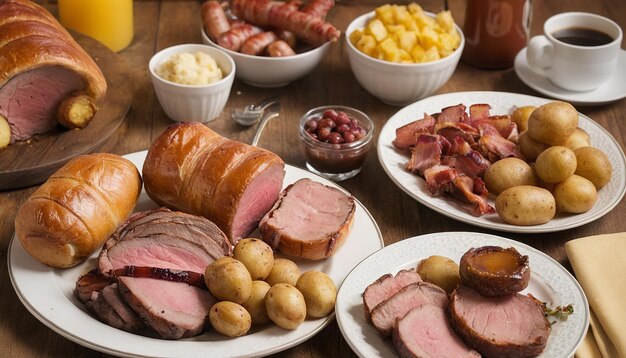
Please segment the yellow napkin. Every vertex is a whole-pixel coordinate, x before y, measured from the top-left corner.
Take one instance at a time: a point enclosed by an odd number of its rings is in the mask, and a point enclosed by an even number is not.
[[[575,356],[579,358],[601,358],[626,357],[626,307],[626,232],[624,233],[598,235],[573,240],[565,243],[565,249],[577,279],[581,285],[588,299],[591,311],[591,323],[588,333]]]

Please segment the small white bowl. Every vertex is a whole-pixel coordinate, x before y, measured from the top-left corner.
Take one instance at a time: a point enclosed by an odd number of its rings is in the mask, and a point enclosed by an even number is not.
[[[350,35],[354,30],[365,27],[368,21],[376,16],[373,11],[359,17],[352,21],[345,32],[345,39],[350,65],[353,73],[358,82],[366,91],[388,104],[402,106],[426,97],[434,92],[447,82],[452,75],[458,63],[462,53],[465,41],[462,31],[455,23],[455,27],[461,38],[460,46],[449,55],[441,59],[427,63],[407,64],[395,63],[376,59],[367,55],[356,48],[349,40]],[[434,14],[426,12],[430,16],[434,18]]]
[[[241,53],[226,49],[213,42],[206,34],[203,28],[201,28],[203,43],[218,48],[231,56],[234,60],[237,66],[237,72],[236,77],[253,86],[271,88],[284,86],[310,73],[321,61],[328,50],[330,42],[321,45],[306,52],[297,54],[293,56],[281,57],[255,56]]]
[[[200,44],[183,44],[163,49],[152,57],[149,63],[149,70],[158,100],[167,116],[175,121],[200,122],[207,122],[217,118],[226,105],[234,79],[236,71],[236,65],[232,58],[223,51],[212,47]],[[224,77],[219,81],[205,85],[188,85],[178,84],[164,79],[156,74],[156,70],[168,59],[174,54],[203,52],[212,56],[224,73]]]

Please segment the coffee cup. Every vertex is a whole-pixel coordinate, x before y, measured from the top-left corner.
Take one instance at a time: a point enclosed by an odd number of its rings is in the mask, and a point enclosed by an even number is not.
[[[554,84],[562,88],[573,91],[592,91],[610,79],[617,67],[623,34],[621,28],[612,20],[595,14],[578,12],[569,12],[555,15],[549,18],[544,24],[544,35],[534,36],[529,42],[526,55],[529,66],[532,71],[547,78]]]

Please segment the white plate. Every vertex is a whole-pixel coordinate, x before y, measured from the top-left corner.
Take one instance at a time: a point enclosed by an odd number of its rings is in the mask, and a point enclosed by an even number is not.
[[[577,227],[596,220],[607,213],[620,202],[626,191],[626,158],[620,146],[604,128],[583,114],[579,114],[579,127],[588,132],[591,138],[592,145],[606,153],[613,166],[611,181],[599,191],[596,205],[586,213],[574,215],[560,214],[546,224],[532,226],[517,226],[504,223],[495,213],[476,217],[464,210],[455,200],[444,197],[433,197],[427,188],[424,179],[405,170],[405,166],[409,159],[408,155],[396,150],[392,145],[396,128],[422,117],[425,112],[430,114],[440,112],[442,108],[463,103],[468,109],[471,104],[486,103],[492,107],[490,114],[510,114],[516,106],[532,105],[539,106],[551,101],[543,98],[504,92],[457,92],[430,97],[407,106],[392,116],[381,130],[377,146],[379,160],[383,168],[395,184],[412,197],[422,204],[442,214],[463,222],[477,226],[501,231],[527,233],[554,232]],[[492,197],[488,200],[493,205]]]
[[[63,336],[86,347],[109,354],[128,357],[229,357],[244,356],[248,357],[263,356],[284,350],[305,341],[321,330],[333,320],[334,316],[314,320],[308,319],[295,330],[290,331],[271,325],[235,339],[229,339],[212,331],[193,338],[173,341],[144,337],[113,328],[100,322],[91,316],[73,294],[77,278],[96,266],[94,254],[90,260],[76,267],[68,269],[52,269],[37,262],[26,253],[15,235],[9,247],[8,265],[11,281],[18,296],[29,311],[44,324]],[[313,262],[296,261],[302,271],[316,269],[326,272],[339,287],[351,269],[361,260],[384,246],[379,228],[365,207],[357,201],[353,227],[345,243],[333,257],[325,260]],[[309,178],[330,186],[339,187],[335,184],[302,169],[286,165],[285,186],[301,178]],[[145,210],[156,206],[143,190],[136,210]],[[125,156],[141,169],[147,152],[143,151]]]
[[[589,323],[589,311],[588,302],[581,287],[568,271],[557,262],[543,253],[527,245],[497,236],[479,233],[461,232],[446,232],[413,237],[388,246],[365,259],[351,271],[339,291],[336,304],[336,316],[340,330],[354,352],[361,357],[392,357],[397,355],[391,341],[382,337],[365,317],[362,299],[362,294],[367,286],[384,274],[389,273],[394,274],[403,269],[415,267],[419,261],[432,255],[440,255],[448,257],[458,263],[462,255],[470,248],[488,245],[507,247],[515,247],[521,254],[529,256],[531,275],[529,286],[522,293],[531,293],[551,307],[573,304],[574,312],[566,321],[554,324],[545,350],[539,357],[568,357],[572,356],[584,337]]]
[[[626,51],[620,50],[618,63],[616,71],[609,81],[594,90],[585,92],[579,92],[567,90],[559,87],[555,85],[546,78],[532,71],[529,66],[526,57],[526,47],[517,54],[514,63],[515,72],[518,76],[526,85],[539,92],[550,97],[566,101],[578,105],[600,105],[616,101],[626,97]]]

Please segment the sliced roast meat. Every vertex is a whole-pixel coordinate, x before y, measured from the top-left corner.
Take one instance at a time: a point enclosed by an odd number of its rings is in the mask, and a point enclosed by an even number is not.
[[[464,285],[459,285],[452,295],[449,307],[450,321],[454,329],[466,343],[486,357],[532,357],[540,354],[545,348],[551,329],[550,325],[544,315],[543,309],[532,298],[519,294],[488,298],[481,295]]]
[[[147,278],[119,277],[118,280],[121,296],[146,324],[157,332],[162,339],[177,339],[191,337],[198,335],[208,326],[208,313],[212,305],[218,301],[207,291],[184,283],[166,281]]]
[[[391,334],[397,319],[401,319],[412,309],[424,304],[429,304],[444,308],[448,306],[449,301],[447,293],[438,286],[424,282],[417,282],[404,287],[392,296],[375,307],[371,313],[371,320],[374,326],[382,335],[387,336]]]
[[[348,233],[353,220],[356,207],[353,197],[336,188],[324,185],[309,179],[300,179],[283,190],[274,206],[262,219],[259,226],[262,239],[271,246],[286,254],[307,259],[322,259],[333,255],[343,243]]]
[[[107,286],[100,291],[93,291],[90,301],[85,304],[94,314],[98,319],[107,324],[116,328],[131,332],[139,331],[145,328],[145,324],[141,319],[121,298],[117,282]]]
[[[421,282],[422,280],[419,274],[413,269],[399,271],[396,275],[386,274],[380,277],[366,288],[363,294],[363,300],[366,316],[369,316],[374,308],[379,304],[392,296],[402,288],[412,283]]]
[[[75,293],[81,302],[85,303],[91,300],[92,294],[94,292],[99,292],[105,287],[113,283],[114,278],[108,275],[103,275],[98,269],[94,269],[89,272],[79,277],[76,283]]]
[[[393,330],[392,339],[395,347],[399,354],[403,358],[438,357],[450,357],[461,358],[480,357],[480,354],[469,348],[456,334],[453,330],[448,320],[445,309],[437,305],[423,304],[413,309],[402,318],[398,320]]]

